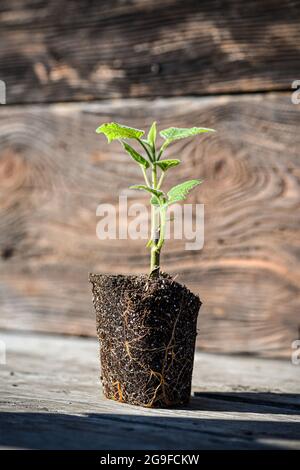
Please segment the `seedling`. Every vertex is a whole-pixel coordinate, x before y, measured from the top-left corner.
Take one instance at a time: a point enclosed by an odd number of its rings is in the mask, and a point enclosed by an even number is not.
[[[196,127],[188,128],[177,128],[173,127],[160,131],[160,136],[165,140],[160,148],[156,146],[157,131],[156,122],[152,124],[146,139],[143,138],[145,131],[112,122],[113,123],[105,123],[96,129],[96,133],[102,133],[107,137],[108,143],[114,140],[119,140],[128,154],[140,167],[144,178],[145,184],[139,184],[131,186],[130,189],[141,190],[150,193],[151,215],[151,237],[146,246],[151,250],[150,277],[158,277],[160,270],[160,253],[165,240],[166,215],[168,207],[175,203],[186,199],[191,190],[200,184],[203,180],[197,179],[186,181],[171,188],[167,193],[162,190],[162,185],[166,172],[170,169],[180,164],[180,159],[162,159],[165,150],[171,143],[177,140],[194,136],[202,133],[213,132],[213,129]],[[143,155],[125,141],[128,139],[134,140],[142,147]]]

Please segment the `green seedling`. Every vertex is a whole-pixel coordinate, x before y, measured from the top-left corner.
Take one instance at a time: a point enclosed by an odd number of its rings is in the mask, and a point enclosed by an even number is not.
[[[165,240],[166,216],[168,207],[175,203],[186,199],[191,190],[200,184],[203,180],[197,179],[189,180],[175,186],[167,192],[162,191],[162,185],[166,172],[170,169],[180,164],[180,159],[162,159],[164,152],[171,143],[177,140],[194,136],[201,133],[214,132],[214,129],[196,127],[188,128],[177,128],[173,127],[160,131],[160,135],[164,140],[163,144],[159,147],[156,146],[157,132],[156,122],[153,123],[146,138],[143,138],[145,131],[133,128],[113,122],[109,123],[105,123],[96,129],[96,133],[102,133],[107,137],[108,143],[114,140],[119,140],[127,154],[140,166],[144,179],[144,184],[131,185],[130,189],[146,191],[150,194],[151,214],[151,237],[146,246],[151,250],[150,273],[150,277],[158,277],[160,272],[160,253]],[[142,147],[142,154],[125,141],[129,139],[134,140]]]

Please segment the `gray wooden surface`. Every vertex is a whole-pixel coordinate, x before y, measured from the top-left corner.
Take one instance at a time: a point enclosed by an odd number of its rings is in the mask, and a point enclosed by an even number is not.
[[[73,449],[245,449],[300,448],[300,366],[292,365],[289,360],[256,359],[252,357],[224,356],[202,353],[196,355],[193,382],[193,397],[189,406],[170,410],[153,410],[125,405],[103,399],[98,380],[98,346],[96,340],[45,335],[0,332],[1,349],[6,348],[6,364],[0,365],[0,448]]]

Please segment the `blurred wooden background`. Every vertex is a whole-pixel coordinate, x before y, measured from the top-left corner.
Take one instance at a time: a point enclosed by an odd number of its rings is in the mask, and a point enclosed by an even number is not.
[[[159,127],[201,125],[218,129],[216,135],[178,142],[170,148],[169,155],[183,158],[183,164],[171,173],[167,180],[170,185],[191,177],[203,177],[205,182],[189,201],[205,203],[205,243],[203,251],[184,251],[184,241],[167,241],[162,259],[165,270],[178,275],[178,279],[200,294],[203,303],[199,325],[198,347],[212,351],[290,357],[291,342],[298,337],[300,324],[299,215],[300,106],[291,102],[291,83],[300,77],[300,2],[272,0],[255,1],[137,0],[84,1],[66,0],[2,0],[0,6],[0,79],[7,83],[7,105],[0,106],[0,328],[43,331],[94,336],[95,325],[87,272],[147,272],[148,254],[142,241],[99,241],[96,237],[96,206],[102,202],[118,203],[118,195],[131,184],[140,182],[139,171],[121,151],[117,143],[109,145],[93,131],[102,121],[115,120],[144,129],[157,119]]]

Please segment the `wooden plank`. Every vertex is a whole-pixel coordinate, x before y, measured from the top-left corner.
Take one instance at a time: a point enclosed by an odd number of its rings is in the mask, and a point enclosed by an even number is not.
[[[262,355],[291,357],[291,342],[298,338],[300,277],[299,268],[299,219],[295,216],[299,206],[299,108],[291,104],[289,93],[224,98],[158,100],[153,102],[129,100],[96,104],[71,104],[0,108],[0,180],[1,210],[0,251],[0,324],[2,328],[34,330],[73,334],[95,335],[95,324],[87,272],[131,273],[148,271],[149,258],[144,240],[99,240],[96,236],[96,208],[99,203],[111,203],[117,206],[119,194],[128,194],[129,203],[145,201],[144,196],[126,189],[129,185],[140,181],[139,169],[126,158],[118,143],[106,144],[104,138],[96,135],[94,129],[102,121],[115,120],[141,127],[147,126],[156,118],[161,129],[170,125],[189,126],[199,123],[219,130],[215,135],[192,140],[179,141],[171,148],[169,155],[180,156],[183,162],[167,179],[168,187],[190,177],[203,177],[205,182],[189,201],[205,203],[205,243],[202,251],[185,251],[185,240],[171,240],[166,243],[162,259],[164,269],[174,274],[200,296],[203,302],[199,322],[198,346],[209,351],[244,352]]]
[[[99,99],[119,97],[148,97],[194,95],[234,92],[290,89],[292,81],[298,78],[300,74],[298,45],[300,41],[300,1],[254,0],[246,2],[238,0],[223,1],[171,0],[142,0],[126,1],[120,0],[82,3],[75,0],[24,0],[20,1],[2,0],[0,8],[0,61],[1,79],[7,83],[7,103],[21,103]]]
[[[19,334],[8,334],[1,331],[0,338],[7,349],[7,364],[0,367],[0,448],[29,448],[150,449],[253,449],[300,448],[300,405],[299,396],[300,376],[297,367],[285,361],[219,356],[197,353],[192,388],[202,394],[193,397],[188,407],[171,410],[152,410],[121,404],[103,399],[98,382],[98,346],[95,340]],[[245,401],[245,394],[252,395],[252,402]],[[248,383],[240,392],[240,383]],[[234,400],[228,401],[228,395],[234,396]]]

